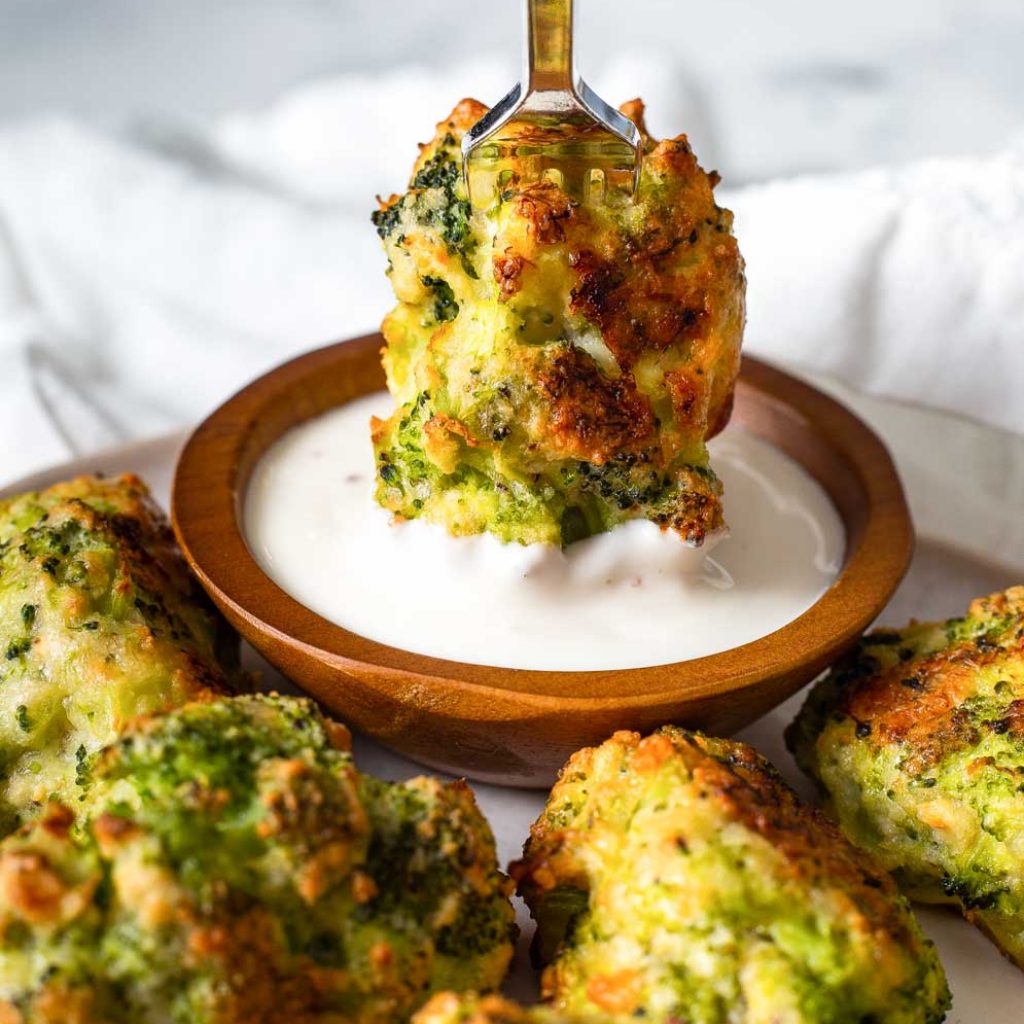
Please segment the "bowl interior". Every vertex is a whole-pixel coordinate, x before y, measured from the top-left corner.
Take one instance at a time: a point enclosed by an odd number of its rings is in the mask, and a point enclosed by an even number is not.
[[[310,611],[277,586],[260,568],[248,550],[241,525],[246,489],[253,467],[266,449],[291,427],[354,398],[383,388],[384,380],[379,361],[380,335],[372,335],[311,352],[279,367],[236,394],[197,429],[184,450],[177,469],[172,506],[176,532],[189,561],[215,599],[249,639],[264,638],[312,653],[345,674],[389,674],[442,681],[456,687],[501,689],[539,700],[635,702],[665,692],[694,701],[727,691],[739,691],[798,669],[817,671],[849,644],[880,611],[907,568],[913,536],[898,476],[882,443],[858,418],[821,392],[753,358],[745,358],[737,390],[734,421],[781,448],[804,466],[824,487],[840,514],[847,535],[843,569],[832,587],[804,614],[773,634],[719,654],[654,668],[601,671],[532,671],[475,666],[411,653],[355,635]]]

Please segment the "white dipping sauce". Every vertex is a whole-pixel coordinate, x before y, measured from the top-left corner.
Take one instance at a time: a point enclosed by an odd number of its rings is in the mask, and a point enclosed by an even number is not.
[[[471,663],[524,669],[589,670],[654,666],[711,654],[757,639],[785,625],[811,606],[837,575],[846,543],[840,518],[822,488],[789,455],[735,427],[710,443],[714,467],[724,482],[729,535],[696,550],[648,521],[634,521],[561,550],[549,545],[504,544],[489,534],[455,538],[440,526],[418,521],[396,523],[373,501],[374,461],[368,433],[369,416],[391,414],[391,396],[381,393],[354,401],[293,429],[268,450],[255,468],[246,498],[245,525],[249,544],[260,565],[286,591],[320,615],[360,635],[412,652]]]

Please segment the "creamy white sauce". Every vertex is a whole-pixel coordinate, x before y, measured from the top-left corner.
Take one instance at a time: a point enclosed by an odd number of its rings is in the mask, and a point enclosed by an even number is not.
[[[388,416],[392,399],[384,393],[357,400],[293,429],[268,450],[255,468],[246,499],[245,527],[252,552],[267,573],[292,596],[326,618],[358,634],[408,651],[470,663],[526,669],[585,670],[654,666],[711,654],[757,639],[795,619],[821,595],[839,571],[845,540],[841,520],[822,488],[789,456],[745,431],[733,427],[711,443],[712,461],[724,484],[729,535],[695,550],[647,521],[634,521],[561,550],[545,545],[504,544],[489,535],[453,538],[441,527],[418,520],[396,524],[372,499],[374,464],[368,433],[369,415]]]

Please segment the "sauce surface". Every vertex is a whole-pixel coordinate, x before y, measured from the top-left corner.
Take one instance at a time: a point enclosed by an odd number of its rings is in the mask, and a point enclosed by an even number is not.
[[[391,396],[381,393],[356,400],[293,429],[268,450],[255,468],[246,498],[245,525],[249,547],[268,575],[293,597],[331,621],[370,639],[417,653],[482,665],[565,671],[649,667],[708,655],[757,639],[793,620],[817,600],[839,572],[846,540],[839,516],[822,488],[793,459],[762,440],[734,426],[710,443],[712,462],[724,485],[729,534],[696,550],[648,521],[634,521],[561,550],[550,546],[503,544],[491,535],[452,538],[443,527],[417,520],[395,524],[373,500],[374,464],[368,429],[369,416],[390,413]]]

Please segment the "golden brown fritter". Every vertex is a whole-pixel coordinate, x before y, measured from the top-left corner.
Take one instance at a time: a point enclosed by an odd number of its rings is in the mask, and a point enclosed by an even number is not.
[[[803,804],[762,757],[743,744],[666,727],[647,737],[621,731],[599,747],[579,751],[565,766],[519,862],[511,870],[538,924],[535,951],[545,964],[541,993],[556,1009],[688,1024],[860,1024],[869,1019],[892,1024],[928,1024],[942,1020],[950,998],[934,947],[923,936],[904,898],[880,865],[848,843],[833,824]]]
[[[1009,957],[1024,968],[1024,586],[973,601],[965,617],[934,623],[913,624],[902,630],[879,630],[864,637],[856,651],[817,685],[786,736],[801,765],[821,783],[845,832],[857,844],[873,851],[917,899],[958,903],[967,918],[987,932]]]
[[[716,205],[712,191],[718,177],[701,170],[685,136],[657,143],[646,134],[639,100],[622,108],[644,132],[645,159],[636,197],[611,190],[604,204],[581,206],[548,179],[520,184],[513,172],[492,208],[473,211],[464,194],[459,141],[486,108],[466,99],[444,120],[416,163],[408,192],[384,202],[374,218],[388,254],[391,280],[399,303],[384,321],[384,364],[397,407],[391,418],[374,426],[379,502],[400,516],[441,521],[455,534],[489,531],[506,540],[565,544],[632,518],[648,518],[695,544],[722,525],[721,488],[708,464],[705,441],[729,420],[744,318],[744,266],[731,230],[732,214]]]
[[[0,843],[0,1013],[25,1024],[73,1020],[91,1024],[401,1024],[434,990],[495,988],[501,981],[511,958],[515,934],[508,879],[498,871],[493,837],[467,785],[424,778],[390,784],[359,773],[351,761],[346,730],[322,716],[310,701],[277,696],[244,696],[191,705],[139,722],[95,761],[86,825],[73,831],[71,814],[59,807]]]
[[[0,835],[36,813],[52,797],[76,807],[87,783],[86,760],[113,739],[131,718],[229,691],[238,681],[238,640],[191,577],[164,517],[137,476],[127,475],[109,480],[86,476],[0,502]]]

